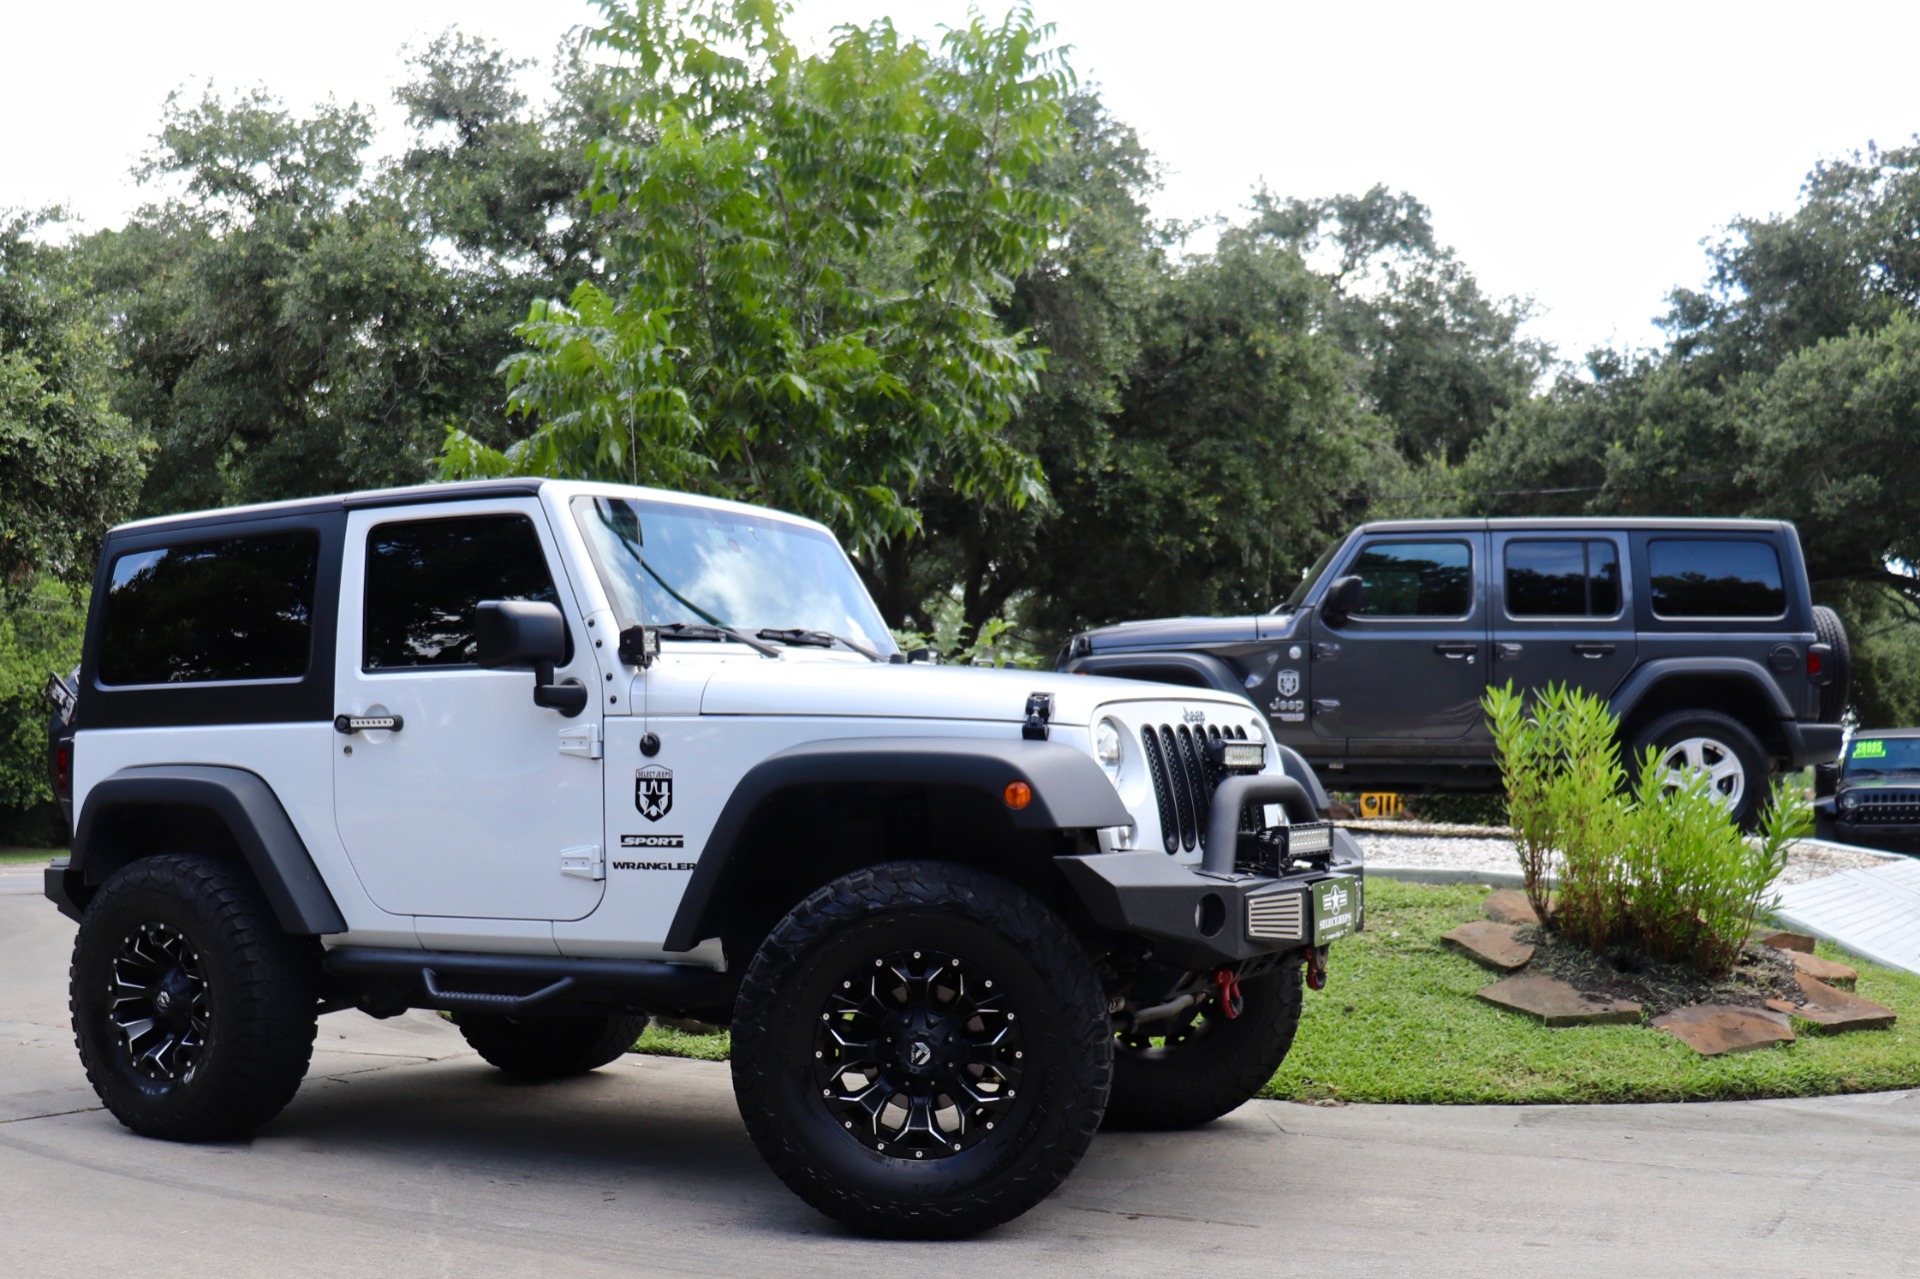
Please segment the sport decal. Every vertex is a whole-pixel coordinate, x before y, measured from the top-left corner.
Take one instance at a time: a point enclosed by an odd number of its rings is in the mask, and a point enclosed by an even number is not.
[[[650,766],[636,771],[635,802],[637,810],[650,821],[658,821],[671,811],[673,802],[672,770],[658,766]]]

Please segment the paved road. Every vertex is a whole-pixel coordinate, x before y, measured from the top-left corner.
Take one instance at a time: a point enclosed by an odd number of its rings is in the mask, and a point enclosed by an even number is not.
[[[722,1066],[633,1057],[581,1081],[515,1087],[479,1062],[441,1020],[421,1013],[384,1023],[347,1013],[324,1018],[314,1070],[290,1109],[251,1142],[194,1147],[135,1138],[99,1109],[75,1059],[66,1022],[64,982],[71,925],[32,896],[0,895],[0,1273],[10,1277],[449,1276],[816,1275],[1367,1275],[1898,1275],[1912,1272],[1920,1191],[1920,1092],[1807,1102],[1599,1108],[1320,1108],[1256,1101],[1204,1131],[1178,1135],[1103,1135],[1075,1176],[1047,1203],[994,1235],[954,1245],[883,1244],[854,1238],[800,1204],[763,1168],[742,1132]]]

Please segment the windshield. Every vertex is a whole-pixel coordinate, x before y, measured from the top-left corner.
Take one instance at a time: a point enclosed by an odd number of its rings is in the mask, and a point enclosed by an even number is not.
[[[836,540],[819,530],[740,511],[653,501],[583,496],[573,500],[573,511],[622,627],[680,622],[738,628],[752,634],[763,628],[803,628],[836,633],[886,654],[897,649],[874,604]]]
[[[1303,603],[1346,539],[1340,539],[1328,547],[1318,558],[1286,600],[1272,611],[1277,614],[1294,611]]]
[[[1906,738],[1861,736],[1854,739],[1849,746],[1843,772],[1849,777],[1899,773],[1920,772],[1920,738]]]

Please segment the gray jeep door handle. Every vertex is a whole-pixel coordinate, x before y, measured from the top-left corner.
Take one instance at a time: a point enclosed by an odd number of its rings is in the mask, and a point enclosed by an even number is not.
[[[1573,651],[1584,658],[1591,660],[1597,659],[1615,653],[1617,645],[1611,643],[1587,642],[1572,644]]]
[[[1434,651],[1453,660],[1464,658],[1472,658],[1477,652],[1478,645],[1470,642],[1442,642],[1434,645]]]

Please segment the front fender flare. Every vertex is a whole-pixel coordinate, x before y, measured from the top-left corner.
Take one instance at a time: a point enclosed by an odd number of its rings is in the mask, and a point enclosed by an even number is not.
[[[771,755],[746,773],[723,808],[696,864],[663,945],[667,951],[685,952],[717,933],[718,891],[746,826],[762,804],[779,793],[801,787],[835,784],[925,785],[976,790],[1001,802],[1007,784],[1021,780],[1031,788],[1032,800],[1024,809],[1005,811],[1016,828],[1035,830],[1094,829],[1129,825],[1133,819],[1099,765],[1091,757],[1068,745],[1044,741],[905,737],[828,740],[802,744]]]

